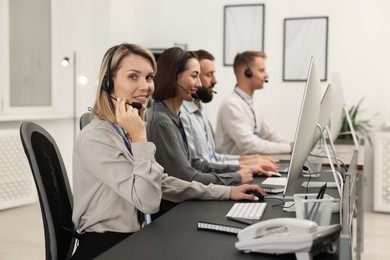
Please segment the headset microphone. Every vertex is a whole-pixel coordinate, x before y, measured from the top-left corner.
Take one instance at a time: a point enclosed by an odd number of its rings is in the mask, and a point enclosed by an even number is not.
[[[132,106],[134,108],[138,109],[138,110],[142,108],[142,104],[138,102],[134,102],[130,103],[126,102],[126,104]],[[112,96],[110,97],[115,100],[116,102],[117,100],[118,99]]]
[[[265,83],[268,83],[268,80],[266,79],[263,80],[255,75],[250,76],[259,80],[261,80]]]
[[[217,92],[213,90],[212,89],[212,93],[217,94]]]
[[[191,94],[192,98],[197,99],[199,99],[199,97],[196,93],[192,93],[183,87],[181,85],[177,84],[178,86],[188,93]]]
[[[136,109],[138,109],[138,110],[142,108],[142,104],[138,102],[134,102],[130,103],[126,102],[126,104],[131,106]]]
[[[251,77],[255,78],[259,80],[261,80],[265,83],[268,83],[268,81],[269,80],[265,79],[264,80],[260,78],[253,74],[252,75]]]

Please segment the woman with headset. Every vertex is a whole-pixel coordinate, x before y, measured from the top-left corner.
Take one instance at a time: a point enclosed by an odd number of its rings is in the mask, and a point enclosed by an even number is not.
[[[158,163],[163,166],[167,173],[178,178],[188,181],[198,181],[204,184],[211,184],[234,185],[251,182],[253,181],[253,173],[262,172],[260,166],[255,165],[240,169],[240,166],[236,165],[218,164],[197,158],[190,154],[187,142],[187,137],[180,119],[180,108],[184,100],[189,101],[193,101],[196,90],[202,86],[199,78],[200,68],[200,64],[198,59],[194,52],[186,51],[176,47],[165,50],[160,56],[157,63],[157,73],[154,80],[156,88],[153,95],[154,100],[150,109],[147,110],[146,115],[148,140],[154,143],[157,149],[155,157]],[[163,200],[160,209],[160,214],[170,209],[174,204],[167,202]]]
[[[215,185],[205,185],[198,182],[187,182],[164,174],[164,168],[157,163],[154,156],[156,149],[154,144],[147,141],[143,115],[147,104],[154,90],[154,76],[156,72],[156,65],[153,55],[147,50],[139,45],[127,44],[122,44],[110,48],[104,55],[99,76],[99,85],[90,123],[84,127],[76,139],[73,156],[73,195],[74,199],[73,220],[76,230],[79,234],[79,243],[72,259],[91,259],[98,255],[141,228],[143,221],[143,213],[151,214],[158,211],[161,198],[171,201],[177,202],[189,199],[254,200],[256,196],[247,194],[247,191],[254,190],[264,195],[263,190],[257,185],[245,185],[230,187]]]

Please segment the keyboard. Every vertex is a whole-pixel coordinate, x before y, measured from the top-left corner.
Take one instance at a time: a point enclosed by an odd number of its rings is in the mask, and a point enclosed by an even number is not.
[[[279,173],[283,174],[287,174],[288,173],[289,167],[287,166],[279,166]]]
[[[280,193],[284,191],[284,188],[287,182],[287,177],[280,177],[276,178],[274,177],[270,177],[272,178],[268,178],[262,182],[260,186],[268,193]]]
[[[326,182],[327,184],[327,188],[337,188],[337,186],[335,182],[331,182],[315,181],[310,181],[308,186],[307,185],[308,181],[306,181],[302,183],[302,187],[306,187],[307,186],[307,187],[312,188],[318,188],[322,187]]]
[[[252,224],[257,222],[261,219],[267,204],[263,202],[261,203],[247,202],[249,203],[235,203],[231,209],[229,211],[226,216],[226,218],[247,224]]]

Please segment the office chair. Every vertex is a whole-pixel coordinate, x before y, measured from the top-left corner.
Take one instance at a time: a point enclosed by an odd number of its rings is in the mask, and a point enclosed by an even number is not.
[[[24,150],[29,162],[36,186],[39,198],[44,229],[45,243],[45,250],[46,260],[69,259],[73,252],[76,235],[72,221],[73,199],[65,167],[59,150],[54,140],[48,132],[37,124],[30,122],[23,122],[20,128],[20,135]]]
[[[83,114],[80,119],[80,130],[82,130],[91,120],[91,113],[89,112],[87,112]]]

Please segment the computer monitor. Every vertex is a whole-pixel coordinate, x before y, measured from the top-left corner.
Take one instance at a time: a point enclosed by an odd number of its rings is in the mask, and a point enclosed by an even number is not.
[[[327,87],[322,97],[320,104],[320,111],[319,116],[318,123],[321,127],[322,128],[326,128],[324,127],[329,126],[331,116],[334,97],[334,87],[332,83],[328,83]],[[320,139],[322,134],[321,135],[321,130],[317,127],[313,143],[313,147],[311,148],[315,148],[314,147]]]
[[[356,150],[359,146],[358,138],[353,125],[348,111],[345,105],[344,97],[343,92],[341,81],[339,74],[333,71],[332,76],[332,83],[334,86],[334,96],[333,109],[330,124],[330,128],[331,138],[334,142],[340,133],[343,122],[343,115],[345,115],[347,122],[349,126]]]
[[[320,111],[320,105],[321,93],[320,80],[316,64],[313,56],[310,62],[310,66],[303,96],[303,99],[298,119],[294,142],[294,145],[290,161],[287,178],[287,182],[284,188],[284,195],[286,195],[290,188],[297,179],[298,176],[301,172],[304,164],[312,148],[313,140],[314,139]]]
[[[334,104],[334,100],[338,98],[335,97],[335,84],[329,82],[321,100],[320,107],[320,111],[318,123],[321,128],[317,127],[314,139],[313,148],[311,155],[316,156],[321,159],[320,160],[322,163],[322,157],[325,156],[325,152],[323,149],[327,142],[323,142],[323,147],[322,145],[317,147],[319,149],[315,149],[315,146],[321,138],[322,135],[326,133],[325,139],[326,137],[330,138],[329,143],[331,147],[332,153],[337,166],[337,169],[340,173],[341,168],[337,158],[338,157],[336,152],[331,134],[330,126],[330,122],[333,111]],[[339,114],[342,114],[342,111],[338,111]]]
[[[345,103],[344,102],[344,98],[341,81],[339,74],[337,72],[333,72],[331,78],[331,80],[333,88],[333,101],[331,117],[330,122],[330,126],[331,138],[334,142],[336,140],[340,132],[343,121],[343,116]]]

